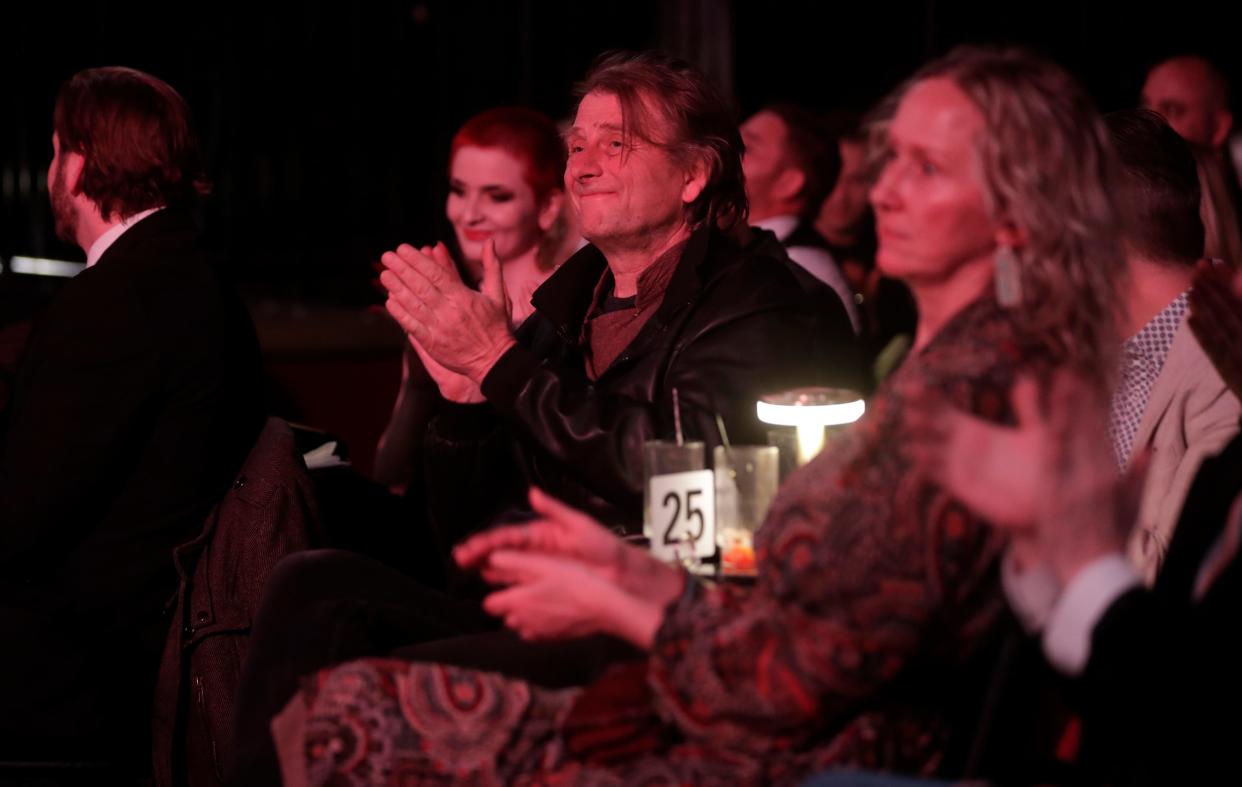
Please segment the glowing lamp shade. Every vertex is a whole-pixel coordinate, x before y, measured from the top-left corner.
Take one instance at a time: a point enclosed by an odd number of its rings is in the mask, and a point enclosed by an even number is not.
[[[778,394],[763,397],[757,404],[757,414],[760,422],[780,426],[792,426],[797,429],[798,445],[798,465],[804,464],[816,455],[823,447],[825,436],[825,427],[845,425],[856,421],[865,413],[865,403],[857,392],[844,389],[824,388],[817,387],[796,389]]]

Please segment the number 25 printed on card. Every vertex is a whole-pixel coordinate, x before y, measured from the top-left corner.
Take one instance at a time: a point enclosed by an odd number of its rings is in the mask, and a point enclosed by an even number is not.
[[[660,560],[678,561],[693,555],[700,558],[711,557],[716,550],[715,529],[715,509],[713,473],[710,469],[652,476],[649,480],[652,530],[650,534],[650,550]]]

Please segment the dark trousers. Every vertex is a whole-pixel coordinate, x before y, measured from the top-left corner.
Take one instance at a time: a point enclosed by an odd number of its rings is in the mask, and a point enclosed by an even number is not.
[[[528,643],[502,628],[473,600],[430,589],[414,579],[370,558],[332,549],[295,554],[280,561],[269,581],[253,628],[239,691],[232,760],[226,768],[231,785],[278,785],[279,773],[269,722],[295,695],[301,679],[321,669],[353,659],[372,656],[393,656],[416,661],[438,662],[497,672],[547,686],[581,685],[594,679],[612,662],[641,655],[629,645],[608,637],[593,637],[565,642]]]

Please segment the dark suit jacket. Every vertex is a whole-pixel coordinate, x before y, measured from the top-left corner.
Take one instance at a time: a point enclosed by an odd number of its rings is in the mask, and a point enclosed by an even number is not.
[[[201,530],[207,513],[225,491],[263,424],[258,353],[253,328],[241,302],[221,281],[195,242],[195,231],[187,216],[165,209],[133,225],[90,267],[67,284],[36,327],[21,364],[0,455],[0,611],[29,622],[31,631],[5,631],[5,636],[22,637],[37,658],[41,629],[70,633],[87,653],[108,636],[129,649],[142,639],[153,683],[163,608],[178,586],[171,550]],[[35,675],[20,688],[34,695],[41,676]]]
[[[1214,783],[1228,773],[1236,780],[1242,758],[1237,750],[1242,740],[1242,613],[1242,581],[1236,556],[1200,601],[1193,600],[1193,587],[1204,558],[1221,533],[1231,507],[1242,491],[1242,438],[1235,438],[1219,455],[1204,462],[1188,495],[1163,568],[1153,589],[1135,588],[1113,603],[1093,630],[1089,663],[1081,681],[1083,725],[1083,760],[1093,783],[1140,784]]]

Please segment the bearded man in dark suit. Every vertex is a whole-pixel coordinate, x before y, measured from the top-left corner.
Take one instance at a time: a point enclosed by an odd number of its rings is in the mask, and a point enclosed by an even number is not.
[[[210,509],[227,489],[263,424],[258,352],[252,324],[238,297],[222,282],[199,246],[187,209],[207,190],[186,103],[169,85],[145,73],[116,67],[85,70],[64,83],[56,101],[48,185],[57,234],[84,249],[88,267],[66,285],[35,328],[19,369],[14,395],[0,438],[0,630],[5,641],[0,672],[0,754],[10,758],[147,755],[151,695],[168,620],[163,611],[178,587],[171,549],[197,535]]]

